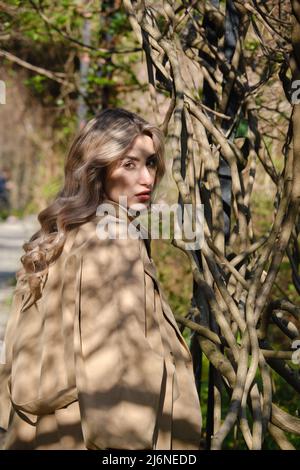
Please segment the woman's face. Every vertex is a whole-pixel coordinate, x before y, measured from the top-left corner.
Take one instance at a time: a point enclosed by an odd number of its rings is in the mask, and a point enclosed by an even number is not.
[[[154,184],[157,168],[157,159],[152,139],[150,136],[142,134],[136,137],[132,146],[125,156],[120,159],[109,168],[104,188],[105,194],[109,199],[118,203],[120,196],[127,196],[127,207],[136,210],[141,210],[145,209],[149,206],[151,199],[151,193]]]

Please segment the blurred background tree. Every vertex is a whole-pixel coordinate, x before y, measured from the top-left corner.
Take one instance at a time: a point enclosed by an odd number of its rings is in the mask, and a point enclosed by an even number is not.
[[[121,93],[126,94],[138,88],[144,89],[132,68],[137,59],[137,53],[141,50],[130,38],[130,25],[120,1],[108,0],[104,2],[92,1],[15,1],[0,2],[0,49],[1,79],[7,83],[8,97],[6,105],[0,108],[1,133],[0,138],[1,151],[0,158],[0,166],[4,165],[8,159],[13,170],[13,179],[17,184],[11,196],[13,209],[17,212],[40,210],[56,192],[62,177],[62,159],[70,139],[77,127],[81,125],[98,110],[110,106],[116,106],[122,103]]]

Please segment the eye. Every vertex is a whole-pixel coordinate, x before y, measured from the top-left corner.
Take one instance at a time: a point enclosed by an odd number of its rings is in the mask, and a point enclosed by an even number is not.
[[[125,165],[122,165],[126,168],[131,169],[135,167],[134,163],[131,161],[129,161],[123,164]]]
[[[153,168],[156,168],[157,166],[157,159],[158,158],[155,157],[151,158],[151,159],[147,161],[147,165],[148,165]]]

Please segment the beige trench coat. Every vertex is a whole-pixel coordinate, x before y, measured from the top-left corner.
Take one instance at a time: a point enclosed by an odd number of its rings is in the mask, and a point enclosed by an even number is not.
[[[103,215],[97,217],[70,232],[61,255],[50,267],[42,298],[23,312],[23,295],[15,294],[5,337],[6,363],[0,366],[0,426],[7,430],[4,449],[200,449],[201,411],[193,373],[192,357],[159,284],[148,241],[142,239],[99,239],[99,223],[104,220]],[[109,200],[108,216],[116,214],[111,220],[129,223],[127,210]]]

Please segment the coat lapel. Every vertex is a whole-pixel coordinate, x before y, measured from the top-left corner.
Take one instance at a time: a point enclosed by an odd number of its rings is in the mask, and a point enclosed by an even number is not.
[[[171,309],[166,299],[162,290],[159,282],[157,278],[155,265],[150,261],[144,260],[144,270],[147,274],[151,276],[155,284],[160,296],[162,309],[165,316],[169,322],[174,328],[178,334],[179,337],[188,354],[189,359],[191,356],[191,354],[187,344],[183,338],[175,319]]]

